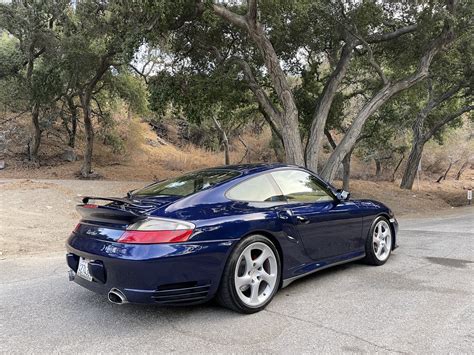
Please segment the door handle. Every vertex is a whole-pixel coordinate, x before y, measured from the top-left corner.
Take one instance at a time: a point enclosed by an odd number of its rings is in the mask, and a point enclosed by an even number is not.
[[[292,215],[291,210],[282,210],[277,213],[279,218],[285,220],[289,220],[291,216]]]
[[[309,219],[306,218],[302,216],[296,216],[297,220],[300,222],[304,224],[308,224],[310,222]]]

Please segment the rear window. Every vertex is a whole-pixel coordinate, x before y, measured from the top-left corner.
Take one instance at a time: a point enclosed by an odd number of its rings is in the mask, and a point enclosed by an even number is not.
[[[184,197],[231,179],[241,174],[235,170],[215,169],[212,170],[204,170],[187,174],[180,177],[152,184],[134,192],[133,195],[140,196],[177,196]]]

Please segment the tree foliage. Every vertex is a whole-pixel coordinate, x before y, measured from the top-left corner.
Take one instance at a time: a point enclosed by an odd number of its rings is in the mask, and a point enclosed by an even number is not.
[[[61,120],[68,137],[68,144],[73,148],[79,120],[84,128],[86,145],[81,173],[86,177],[92,173],[92,155],[95,129],[99,129],[99,136],[119,148],[121,143],[114,138],[114,102],[126,102],[129,110],[143,116],[161,117],[170,112],[197,124],[213,125],[227,151],[229,136],[250,121],[265,119],[285,153],[285,161],[306,166],[332,180],[342,165],[347,178],[352,152],[380,161],[389,155],[394,162],[403,155],[408,145],[419,148],[421,142],[434,138],[441,140],[445,128],[458,122],[458,117],[469,111],[472,100],[472,7],[468,0],[441,0],[426,2],[386,1],[293,1],[273,0],[223,1],[168,0],[135,2],[88,0],[76,2],[59,1],[16,1],[0,5],[0,15],[2,35],[0,42],[0,100],[14,112],[28,111],[32,118],[32,137],[30,141],[30,159],[37,160],[41,133],[51,120]],[[411,144],[397,138],[401,126],[413,139]],[[330,142],[329,158],[323,162],[321,150],[326,140]],[[418,155],[409,157],[412,167]]]

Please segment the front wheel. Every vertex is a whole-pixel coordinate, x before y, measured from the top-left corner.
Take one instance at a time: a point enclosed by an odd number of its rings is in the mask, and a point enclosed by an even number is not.
[[[220,304],[230,309],[243,313],[254,313],[260,311],[272,300],[278,289],[280,281],[280,257],[273,243],[266,237],[259,235],[252,235],[240,241],[231,255],[226,265],[219,290],[217,295],[217,299]]]
[[[377,266],[382,265],[387,261],[390,256],[392,250],[392,246],[393,240],[392,231],[388,221],[385,217],[377,217],[374,221],[370,229],[368,234],[365,248],[366,250],[366,255],[365,260],[368,264]]]

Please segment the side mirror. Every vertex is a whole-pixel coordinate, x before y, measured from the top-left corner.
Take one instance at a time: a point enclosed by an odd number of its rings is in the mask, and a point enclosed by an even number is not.
[[[350,196],[350,192],[340,189],[338,191],[337,189],[336,195],[337,199],[342,202],[342,201],[346,201],[349,200]]]

